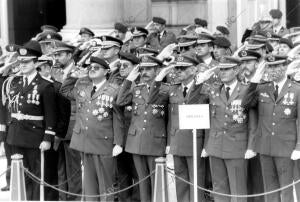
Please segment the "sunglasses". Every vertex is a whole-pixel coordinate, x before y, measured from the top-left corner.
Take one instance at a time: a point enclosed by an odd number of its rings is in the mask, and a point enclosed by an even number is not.
[[[131,65],[129,63],[125,62],[122,63],[122,62],[121,62],[116,65],[119,69],[120,68],[123,66],[123,68],[127,68]]]
[[[92,69],[96,71],[97,71],[103,67],[99,65],[89,65],[87,68],[88,71],[92,70]]]
[[[184,71],[190,67],[191,66],[175,66],[175,68],[178,72],[178,70]]]

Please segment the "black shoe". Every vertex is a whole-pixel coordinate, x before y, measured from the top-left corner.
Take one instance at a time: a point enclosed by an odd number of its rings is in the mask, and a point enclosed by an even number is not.
[[[1,191],[9,191],[10,190],[10,186],[8,185],[4,186],[6,187],[1,188]]]

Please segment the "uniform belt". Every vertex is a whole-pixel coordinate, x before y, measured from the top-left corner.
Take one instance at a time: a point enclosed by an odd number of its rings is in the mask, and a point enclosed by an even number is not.
[[[16,119],[19,120],[31,120],[40,121],[44,120],[44,116],[34,116],[25,114],[17,113],[13,113],[12,112],[11,117]]]

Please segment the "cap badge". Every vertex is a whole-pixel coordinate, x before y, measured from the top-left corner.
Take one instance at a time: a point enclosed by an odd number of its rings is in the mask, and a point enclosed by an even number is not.
[[[13,45],[10,45],[9,48],[10,52],[13,52],[14,48]]]
[[[269,62],[274,62],[275,61],[275,57],[273,56],[269,56],[268,58]]]
[[[27,54],[27,50],[25,48],[21,48],[19,51],[20,55],[24,56],[25,55]]]
[[[242,51],[241,54],[242,57],[246,57],[247,56],[247,52],[246,51]]]
[[[180,62],[184,61],[184,58],[182,56],[178,56],[177,61]]]
[[[46,37],[47,39],[51,39],[51,35],[49,33]]]
[[[272,36],[270,32],[267,32],[266,35],[268,38],[271,38]]]
[[[143,57],[142,60],[142,62],[148,62],[149,60],[149,58],[147,57]]]
[[[106,36],[103,36],[102,39],[104,41],[106,41]]]

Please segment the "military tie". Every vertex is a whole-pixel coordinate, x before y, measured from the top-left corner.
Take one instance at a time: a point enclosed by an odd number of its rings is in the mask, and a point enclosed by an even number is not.
[[[28,86],[28,78],[26,77],[24,78],[24,82],[23,86],[24,88]]]
[[[184,87],[183,94],[184,97],[186,97],[187,93],[188,87]]]
[[[227,101],[229,99],[230,95],[230,87],[226,87],[226,95]]]
[[[275,100],[277,100],[278,96],[278,92],[279,86],[277,84],[275,87],[274,96]]]
[[[91,98],[93,96],[96,91],[96,86],[93,86],[93,88],[91,92]]]

